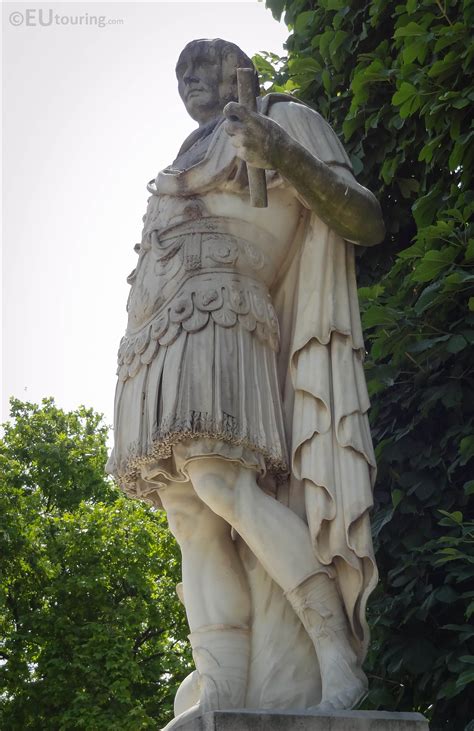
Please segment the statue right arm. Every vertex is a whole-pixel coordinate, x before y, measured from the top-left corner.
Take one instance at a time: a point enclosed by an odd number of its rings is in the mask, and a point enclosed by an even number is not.
[[[276,170],[292,185],[309,208],[315,212],[331,229],[344,238],[361,245],[370,246],[377,244],[384,238],[385,232],[380,206],[374,195],[358,183],[348,170],[327,164],[309,149],[294,138],[276,121],[258,113],[250,112],[240,104],[231,101],[225,108],[224,112],[227,118],[226,129],[240,157],[252,166]],[[305,107],[305,113],[315,114]]]

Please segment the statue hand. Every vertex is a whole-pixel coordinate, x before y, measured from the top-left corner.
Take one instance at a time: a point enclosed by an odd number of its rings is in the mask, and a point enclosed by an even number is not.
[[[268,169],[276,169],[275,153],[281,136],[284,132],[278,124],[266,117],[256,112],[249,111],[245,106],[236,102],[229,102],[223,110],[226,120],[224,128],[236,150],[238,157],[254,167]]]

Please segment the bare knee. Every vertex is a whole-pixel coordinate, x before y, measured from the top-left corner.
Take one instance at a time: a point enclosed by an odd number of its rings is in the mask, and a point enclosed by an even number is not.
[[[181,506],[173,505],[167,512],[168,527],[180,546],[188,542],[192,539],[194,532],[194,528],[193,523],[195,519],[195,514]]]
[[[160,497],[167,516],[168,527],[180,546],[190,541],[196,534],[196,527],[199,522],[199,514],[206,508],[196,495],[191,485],[184,486],[178,485],[173,485],[160,490]]]
[[[191,481],[196,494],[205,505],[215,514],[222,517],[225,521],[232,524],[234,505],[233,472],[235,471],[232,464],[218,458],[201,458],[191,461],[188,465],[188,470]]]
[[[160,496],[167,515],[168,526],[181,548],[190,547],[198,551],[210,541],[211,537],[216,537],[225,531],[229,529],[218,516],[211,511],[198,496],[190,484],[186,490],[177,486],[172,486],[160,491]]]
[[[258,489],[253,472],[244,468],[240,465],[221,458],[203,458],[189,462],[188,469],[191,480],[196,493],[202,501],[215,513],[232,525],[236,526],[239,521],[240,507],[245,498],[248,489]]]

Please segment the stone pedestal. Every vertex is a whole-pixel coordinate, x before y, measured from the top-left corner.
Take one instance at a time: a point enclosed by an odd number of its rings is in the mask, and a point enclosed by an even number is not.
[[[331,714],[311,712],[295,712],[255,711],[239,710],[235,711],[218,711],[206,713],[201,717],[183,726],[179,731],[429,731],[428,721],[419,713],[395,713],[379,711],[347,711],[335,712]]]

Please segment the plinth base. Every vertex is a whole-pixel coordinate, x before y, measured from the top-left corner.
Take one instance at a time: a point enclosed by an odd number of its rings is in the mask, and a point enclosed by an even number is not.
[[[340,711],[329,714],[312,712],[295,712],[255,711],[237,710],[235,711],[218,711],[206,713],[201,717],[184,725],[180,731],[429,731],[428,721],[420,714],[416,713],[395,713],[379,711]]]

